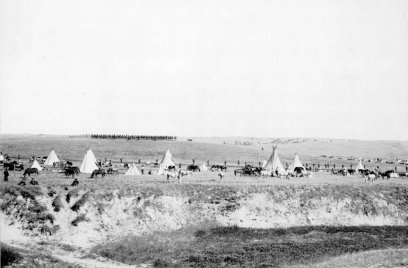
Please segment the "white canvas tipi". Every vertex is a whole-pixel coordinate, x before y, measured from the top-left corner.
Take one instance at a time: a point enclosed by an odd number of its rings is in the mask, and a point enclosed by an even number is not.
[[[364,170],[364,167],[361,161],[361,157],[359,160],[359,162],[355,170],[357,171],[355,172],[359,172],[359,170]]]
[[[162,160],[156,173],[156,175],[163,175],[165,170],[168,169],[169,166],[175,166],[175,164],[173,160],[172,156],[169,150],[167,150]]]
[[[201,172],[206,171],[208,171],[208,168],[204,162],[203,162],[201,166],[200,165],[200,170]]]
[[[47,158],[45,162],[44,161],[44,165],[47,165],[52,166],[55,162],[59,162],[59,160],[54,150],[55,149],[52,149]]]
[[[289,168],[290,169],[288,170],[293,172],[295,169],[296,168],[300,168],[305,169],[299,159],[299,158],[298,154],[295,154],[295,157],[293,162]]]
[[[134,163],[133,163],[125,174],[125,175],[130,176],[141,175],[141,174],[139,170]]]
[[[266,165],[268,161],[267,160],[263,160],[262,164],[262,168],[264,168]]]
[[[278,174],[283,174],[285,173],[285,169],[284,169],[282,164],[278,156],[277,151],[277,146],[273,146],[273,151],[271,155],[263,167],[263,169],[271,173],[276,173],[274,172],[278,171]]]
[[[89,149],[85,155],[82,162],[80,169],[80,172],[83,173],[91,173],[96,169],[98,169],[98,167],[96,164],[96,159],[91,149]]]
[[[40,165],[36,159],[35,158],[31,167],[32,168],[36,168],[40,171],[43,169]]]

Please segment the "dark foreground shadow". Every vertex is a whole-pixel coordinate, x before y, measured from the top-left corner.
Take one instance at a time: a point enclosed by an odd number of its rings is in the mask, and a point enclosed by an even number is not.
[[[232,227],[221,227],[193,230],[180,230],[166,233],[164,232],[142,237],[127,238],[120,241],[105,244],[94,249],[96,253],[106,257],[131,264],[153,262],[155,267],[278,267],[284,265],[315,263],[328,258],[345,254],[377,249],[408,247],[408,226],[343,226],[339,227],[327,226],[308,226],[302,227],[271,229],[255,229]]]

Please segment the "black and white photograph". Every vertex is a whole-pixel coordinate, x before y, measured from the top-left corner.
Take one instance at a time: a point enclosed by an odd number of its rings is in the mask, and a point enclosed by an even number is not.
[[[164,268],[211,267],[354,268],[408,268],[408,0],[43,0],[1,0],[0,5],[0,231],[1,267],[20,268]]]

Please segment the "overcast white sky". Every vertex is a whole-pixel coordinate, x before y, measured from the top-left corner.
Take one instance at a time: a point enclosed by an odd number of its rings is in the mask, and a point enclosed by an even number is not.
[[[408,139],[408,1],[383,0],[266,1],[214,0],[193,1],[189,0],[170,1],[166,0],[130,1],[75,0],[63,1],[48,0],[28,1],[2,0],[0,15],[0,101],[0,133],[38,133],[71,134],[98,133],[161,134],[187,136],[324,137],[370,139]]]

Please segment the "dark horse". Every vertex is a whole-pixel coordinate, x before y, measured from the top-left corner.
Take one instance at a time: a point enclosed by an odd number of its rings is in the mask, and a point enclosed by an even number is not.
[[[67,167],[65,170],[65,176],[73,175],[71,176],[73,177],[78,174],[80,173],[80,171],[79,167],[73,166],[75,167]]]
[[[97,169],[92,172],[91,177],[92,179],[95,175],[97,177],[99,174],[102,175],[103,178],[106,174],[105,170],[100,168],[101,169]]]
[[[187,168],[188,171],[191,171],[198,172],[196,171],[200,172],[200,167],[197,165],[189,165]]]
[[[3,168],[7,168],[8,170],[12,171],[16,169],[22,170],[24,169],[24,165],[20,163],[19,163],[16,161],[13,161],[9,162],[4,162],[3,164]]]
[[[25,170],[23,174],[23,175],[25,179],[26,175],[31,176],[31,174],[35,174],[38,175],[38,173],[39,173],[37,168],[29,168],[25,169]]]

